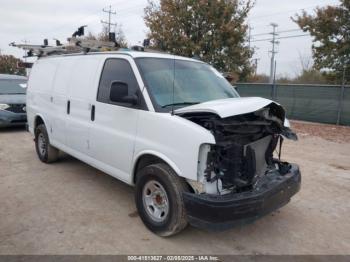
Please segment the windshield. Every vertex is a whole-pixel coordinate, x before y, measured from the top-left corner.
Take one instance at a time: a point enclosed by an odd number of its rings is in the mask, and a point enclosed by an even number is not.
[[[0,79],[0,95],[9,94],[25,94],[26,92],[26,88],[24,88],[26,83],[26,80],[11,80],[5,79],[7,80],[2,79],[1,81]]]
[[[209,65],[204,63],[191,61],[157,58],[138,58],[136,61],[146,86],[153,102],[156,108],[161,111],[169,111],[173,105],[177,108],[213,100],[238,97],[239,96],[229,82],[217,71]]]

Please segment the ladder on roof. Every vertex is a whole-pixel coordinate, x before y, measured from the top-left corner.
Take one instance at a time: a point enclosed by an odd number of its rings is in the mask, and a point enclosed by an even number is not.
[[[109,41],[103,41],[87,39],[84,38],[84,28],[87,26],[80,26],[78,30],[73,33],[72,37],[68,38],[68,43],[63,45],[60,41],[56,39],[56,46],[52,46],[48,45],[48,40],[44,38],[44,45],[17,44],[14,42],[9,44],[10,46],[17,47],[25,50],[26,52],[25,58],[30,57],[36,56],[40,58],[45,56],[66,54],[79,53],[84,52],[82,53],[94,52],[113,51],[118,50],[120,46],[116,41],[114,32],[109,34]]]

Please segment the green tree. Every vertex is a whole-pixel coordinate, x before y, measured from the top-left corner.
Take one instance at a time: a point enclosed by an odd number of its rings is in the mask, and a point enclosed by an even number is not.
[[[250,61],[253,52],[247,45],[247,31],[248,27],[245,21],[249,12],[253,5],[250,0],[160,0],[160,4],[150,1],[145,10],[144,20],[150,31],[148,36],[153,47],[179,55],[190,57],[198,57],[202,60],[211,64],[220,71],[239,75],[239,80],[244,80],[252,73],[252,67]]]
[[[337,75],[337,80],[341,79],[344,68],[347,70],[346,78],[349,82],[350,78],[350,0],[340,0],[341,4],[338,6],[329,6],[321,8],[316,8],[314,16],[303,11],[301,15],[296,15],[296,17],[292,18],[304,32],[309,32],[313,38],[313,43],[312,48],[313,52],[314,64],[315,69],[330,71]]]
[[[0,73],[3,74],[23,75],[25,75],[25,69],[23,68],[18,68],[17,66],[18,62],[21,62],[21,60],[11,55],[0,55]]]

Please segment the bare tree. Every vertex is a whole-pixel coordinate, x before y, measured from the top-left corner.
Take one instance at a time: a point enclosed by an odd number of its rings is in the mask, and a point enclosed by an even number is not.
[[[299,51],[298,53],[300,66],[301,66],[301,70],[302,72],[305,71],[310,71],[312,69],[313,65],[313,61],[311,56],[303,54]]]

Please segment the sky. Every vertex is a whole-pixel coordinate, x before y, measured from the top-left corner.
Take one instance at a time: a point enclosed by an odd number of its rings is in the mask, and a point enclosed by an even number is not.
[[[87,30],[95,34],[99,33],[102,27],[101,20],[107,20],[107,14],[102,11],[103,8],[108,9],[110,4],[117,14],[111,20],[121,26],[130,45],[141,44],[148,30],[143,21],[144,9],[147,5],[147,0],[135,0],[131,1],[121,0],[98,0],[62,0],[58,1],[46,0],[0,0],[0,53],[5,54],[10,54],[20,58],[24,51],[7,45],[12,42],[20,43],[27,42],[34,44],[41,44],[44,38],[49,39],[50,44],[54,44],[54,37],[63,41],[75,31],[78,26],[89,25]],[[255,5],[251,11],[247,22],[251,27],[251,44],[256,50],[254,58],[258,59],[258,73],[269,74],[271,43],[267,39],[272,38],[269,34],[272,30],[270,23],[278,23],[277,31],[297,30],[298,26],[289,18],[305,10],[310,13],[318,6],[335,5],[339,4],[339,0],[256,0]],[[277,65],[276,72],[277,76],[286,76],[293,77],[301,71],[300,56],[304,60],[311,60],[312,55],[311,48],[312,40],[310,36],[280,39],[277,49],[276,61]],[[281,37],[306,34],[301,31],[291,31],[278,34]]]

